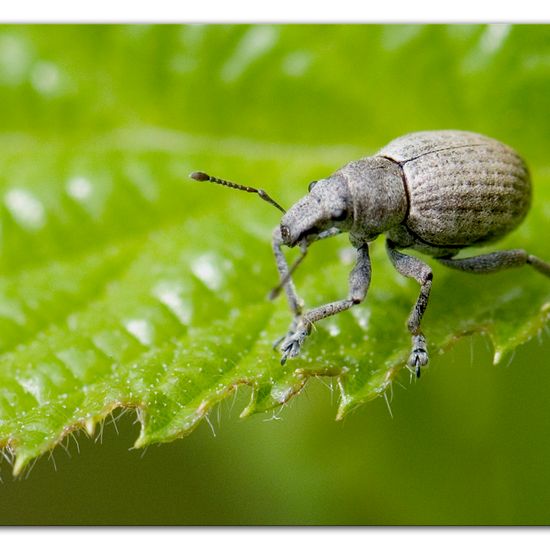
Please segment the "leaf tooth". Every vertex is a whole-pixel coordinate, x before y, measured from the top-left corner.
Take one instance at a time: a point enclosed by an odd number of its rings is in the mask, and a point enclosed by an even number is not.
[[[336,419],[338,421],[342,420],[346,414],[358,405],[357,401],[353,397],[352,395],[348,394],[346,390],[343,382],[341,377],[337,377],[337,382],[340,393],[340,401],[337,412]]]
[[[13,466],[13,476],[19,476],[27,465],[31,461],[33,457],[30,453],[26,453],[22,451],[17,452]]]
[[[96,423],[94,417],[90,417],[85,420],[84,425],[85,430],[90,437],[93,437],[95,430]]]
[[[258,398],[259,394],[259,383],[252,383],[250,385],[252,389],[249,402],[245,408],[242,411],[239,416],[241,418],[245,418],[251,415],[255,412]]]
[[[509,350],[508,350],[506,346],[496,344],[492,337],[491,340],[494,346],[493,365],[495,366],[499,365],[503,360],[506,355],[507,355]]]

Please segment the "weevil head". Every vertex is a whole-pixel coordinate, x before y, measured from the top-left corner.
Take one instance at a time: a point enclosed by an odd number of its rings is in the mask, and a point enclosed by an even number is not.
[[[350,193],[345,176],[337,173],[332,176],[312,183],[309,188],[309,193],[292,206],[282,217],[280,226],[282,239],[285,245],[292,247],[303,241],[307,243],[314,241],[322,232],[335,227],[343,231],[349,230],[352,224],[353,211]]]
[[[379,155],[350,162],[329,177],[310,184],[309,193],[287,211],[281,221],[281,234],[284,244],[291,247],[299,243],[308,244],[316,239],[322,232],[332,228],[350,232],[352,243],[367,242],[402,223],[407,216],[408,202],[404,178],[401,168],[397,163]]]

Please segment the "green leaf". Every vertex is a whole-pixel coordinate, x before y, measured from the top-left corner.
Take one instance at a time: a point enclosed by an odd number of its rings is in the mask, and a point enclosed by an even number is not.
[[[299,358],[282,365],[271,343],[285,333],[291,318],[283,298],[271,304],[265,297],[277,280],[269,239],[279,214],[253,197],[186,179],[189,172],[200,169],[244,183],[264,187],[286,207],[305,193],[309,181],[327,175],[351,159],[369,155],[392,138],[412,130],[452,127],[484,132],[513,145],[529,159],[535,184],[535,204],[525,224],[497,247],[520,247],[549,260],[550,169],[547,163],[547,96],[549,40],[547,27],[473,26],[301,26],[3,27],[0,31],[0,101],[4,130],[0,137],[0,260],[0,445],[15,457],[15,472],[80,428],[90,433],[117,407],[135,407],[141,426],[137,447],[185,436],[221,401],[243,384],[253,388],[244,415],[285,404],[313,376],[335,376],[340,392],[338,418],[362,403],[386,394],[404,366],[411,342],[404,323],[419,291],[416,284],[399,276],[390,265],[380,239],[373,247],[373,280],[367,301],[359,307],[319,323]],[[423,325],[433,357],[461,337],[481,331],[492,339],[496,362],[507,361],[515,348],[549,325],[550,281],[528,267],[483,277],[452,272],[433,263],[435,284]],[[345,235],[316,245],[294,279],[308,306],[344,297],[352,256]]]

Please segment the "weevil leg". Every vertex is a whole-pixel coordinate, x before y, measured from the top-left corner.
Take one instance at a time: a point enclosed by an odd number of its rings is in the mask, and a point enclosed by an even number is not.
[[[391,261],[394,266],[399,273],[406,277],[413,278],[420,284],[420,293],[416,303],[408,319],[408,329],[412,336],[412,351],[408,360],[408,366],[413,369],[417,377],[420,377],[421,368],[428,364],[428,356],[426,340],[421,330],[420,326],[422,318],[427,306],[431,289],[433,276],[431,268],[425,263],[416,257],[405,255],[397,250],[395,243],[388,239],[386,242],[387,251]]]
[[[301,319],[301,315],[303,310],[303,301],[298,297],[291,275],[290,269],[285,256],[282,250],[283,243],[279,225],[273,232],[273,249],[276,260],[276,264],[279,272],[281,284],[285,291],[290,309],[294,316],[287,334],[276,340],[273,344],[274,349],[278,347],[282,341],[294,334]],[[317,235],[316,241],[325,239],[340,234],[341,230],[337,228],[331,228]],[[270,292],[270,299],[275,298],[278,294],[280,287],[277,287]],[[305,257],[308,249],[304,249],[299,260],[294,266],[295,268]]]
[[[298,297],[293,280],[289,275],[289,266],[282,249],[283,242],[279,225],[273,231],[272,245],[277,267],[281,281],[286,280],[284,287],[290,309],[293,314],[295,319],[301,315],[303,307],[303,301]]]
[[[307,337],[310,333],[314,323],[329,316],[342,312],[363,301],[366,296],[370,282],[371,276],[371,266],[369,254],[368,245],[366,243],[357,250],[357,259],[356,264],[349,276],[349,291],[348,298],[321,306],[313,309],[305,313],[299,320],[293,332],[284,339],[281,345],[282,356],[281,363],[284,364],[288,358],[296,357],[299,353],[302,345]]]
[[[501,270],[529,265],[546,276],[550,277],[550,264],[542,260],[535,256],[528,254],[524,249],[511,249],[460,259],[438,259],[439,262],[448,267],[467,272],[481,274],[485,274],[497,272]]]

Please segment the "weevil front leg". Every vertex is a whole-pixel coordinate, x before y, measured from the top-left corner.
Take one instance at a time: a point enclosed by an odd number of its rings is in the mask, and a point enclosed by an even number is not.
[[[431,289],[433,276],[431,268],[425,263],[415,257],[403,254],[396,249],[396,244],[387,239],[386,244],[388,254],[392,263],[399,273],[406,277],[413,278],[419,283],[421,287],[419,296],[408,320],[408,329],[412,336],[412,351],[409,357],[408,366],[413,369],[417,377],[420,377],[421,367],[427,365],[429,359],[428,354],[426,340],[421,330],[420,326],[423,315],[426,309]]]
[[[371,276],[371,266],[369,254],[368,245],[365,244],[357,250],[357,261],[355,266],[351,272],[349,278],[349,293],[348,298],[321,306],[304,313],[297,323],[295,330],[284,339],[280,348],[283,353],[281,363],[284,364],[289,357],[292,358],[298,355],[305,340],[310,333],[314,323],[329,316],[342,312],[363,301],[366,296],[370,282]]]
[[[290,270],[285,256],[282,250],[283,242],[279,225],[274,230],[272,239],[273,251],[275,256],[277,268],[280,276],[280,281],[284,283],[283,286],[286,294],[289,307],[294,317],[291,326],[289,330],[289,334],[295,330],[301,315],[303,308],[303,301],[298,297],[294,283],[290,275]],[[273,344],[275,348],[284,338],[283,336]],[[273,290],[271,294],[272,299],[276,296]],[[305,256],[305,250],[301,253]]]
[[[284,288],[286,294],[290,309],[293,314],[293,319],[286,335],[274,342],[273,347],[278,347],[281,342],[296,332],[297,327],[301,319],[304,303],[298,296],[294,284],[291,277],[293,271],[303,260],[307,253],[307,246],[312,243],[302,243],[301,255],[295,263],[290,268],[282,249],[283,241],[281,236],[280,227],[276,227],[273,232],[273,249],[280,278],[280,284],[272,290],[269,297],[273,299],[277,297],[281,288]],[[313,237],[315,241],[326,239],[341,233],[340,229],[333,227]]]

